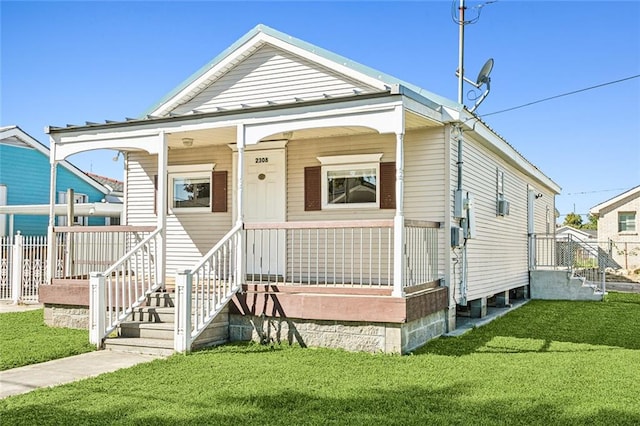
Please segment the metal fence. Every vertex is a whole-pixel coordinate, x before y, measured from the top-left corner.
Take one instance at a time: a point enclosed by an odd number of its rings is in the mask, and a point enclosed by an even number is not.
[[[605,287],[607,270],[613,270],[628,269],[639,266],[640,260],[640,242],[606,240],[608,241],[582,240],[572,235],[562,236],[557,236],[550,234],[533,234],[530,239],[530,269],[563,269],[571,271],[573,276],[581,278],[591,283],[604,291]]]
[[[38,288],[45,283],[47,267],[47,236],[22,236],[19,232],[17,235],[0,237],[0,300],[11,300],[15,302],[37,302],[39,295]]]

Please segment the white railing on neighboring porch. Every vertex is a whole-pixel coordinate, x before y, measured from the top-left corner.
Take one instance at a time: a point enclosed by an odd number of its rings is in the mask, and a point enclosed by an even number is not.
[[[196,339],[216,317],[240,288],[242,283],[241,277],[242,273],[241,264],[236,261],[241,258],[242,236],[242,224],[236,226],[212,248],[194,268],[190,270],[179,271],[176,280],[176,317],[174,338],[175,350],[181,352],[190,351],[193,343]]]
[[[156,230],[139,242],[121,258],[103,272],[90,272],[90,322],[89,327],[91,343],[101,347],[105,337],[117,328],[119,324],[131,315],[134,309],[142,304],[148,295],[162,286],[164,281],[164,277],[160,277],[158,269],[159,241],[161,234],[161,228]]]

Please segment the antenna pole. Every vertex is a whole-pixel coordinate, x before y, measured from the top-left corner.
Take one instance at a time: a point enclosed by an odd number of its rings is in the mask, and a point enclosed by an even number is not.
[[[465,22],[464,13],[465,11],[464,0],[460,0],[459,15],[459,45],[458,84],[458,103],[463,105],[463,90],[464,68],[464,28]]]

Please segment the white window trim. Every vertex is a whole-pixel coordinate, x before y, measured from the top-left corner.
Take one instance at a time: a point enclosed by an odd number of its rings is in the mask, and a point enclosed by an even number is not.
[[[316,157],[322,166],[321,169],[321,208],[324,210],[341,209],[379,209],[380,205],[380,160],[384,154],[377,153],[375,154],[369,154],[347,155]],[[328,171],[344,170],[351,167],[356,168],[371,168],[376,170],[376,203],[329,204],[328,200]]]
[[[618,232],[619,235],[635,235],[638,233],[637,212],[629,211],[620,211],[622,212],[618,212],[617,222]],[[621,231],[620,228],[621,223],[620,220],[620,216],[622,215],[633,216],[633,220],[631,221],[634,225],[635,230],[627,230]],[[624,222],[627,223],[627,221]]]
[[[168,209],[169,213],[196,213],[211,212],[211,205],[213,197],[213,183],[211,178],[211,174],[215,167],[215,163],[210,163],[206,164],[180,165],[168,166],[168,195],[169,204]],[[210,184],[209,205],[206,207],[173,207],[174,197],[174,187],[173,180],[176,178],[204,178],[202,177],[208,178]]]

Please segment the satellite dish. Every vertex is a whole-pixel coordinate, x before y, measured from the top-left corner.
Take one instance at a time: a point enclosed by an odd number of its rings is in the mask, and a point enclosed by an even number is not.
[[[492,58],[489,58],[485,63],[481,69],[479,73],[477,78],[476,83],[470,82],[474,86],[479,89],[483,84],[486,84],[486,89],[484,93],[477,100],[475,104],[469,111],[473,113],[484,100],[490,92],[490,84],[491,80],[489,75],[493,67],[494,62]]]
[[[476,80],[476,87],[480,87],[481,85],[490,81],[489,75],[491,72],[493,67],[494,61],[491,57],[485,63],[481,69]]]

